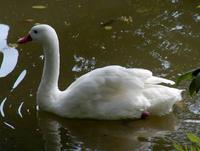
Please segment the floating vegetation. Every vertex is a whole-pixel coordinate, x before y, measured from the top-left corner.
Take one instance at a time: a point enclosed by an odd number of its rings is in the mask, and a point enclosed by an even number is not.
[[[34,9],[46,9],[47,7],[48,6],[40,5],[35,5],[31,7]]]
[[[102,28],[103,26],[105,30],[112,30],[112,24],[113,24],[118,21],[118,22],[121,21],[119,22],[132,23],[133,21],[133,20],[132,16],[120,16],[120,17],[113,19],[111,19],[105,22],[101,22],[100,24]]]
[[[26,22],[34,22],[34,19],[28,18],[30,19],[25,19]]]
[[[107,30],[112,30],[112,26],[105,26],[104,29]]]
[[[8,46],[14,48],[18,47],[18,44],[16,43],[9,43]]]
[[[132,23],[133,21],[133,20],[132,16],[122,16],[118,19],[121,21],[128,23]]]
[[[64,25],[69,26],[71,25],[71,23],[67,21],[64,21]]]

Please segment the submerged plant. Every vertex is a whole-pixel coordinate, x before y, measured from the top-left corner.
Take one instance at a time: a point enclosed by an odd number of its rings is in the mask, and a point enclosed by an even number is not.
[[[187,133],[187,137],[192,144],[190,145],[181,145],[177,143],[175,143],[173,144],[174,148],[178,151],[200,151],[200,137],[197,136],[191,133]]]

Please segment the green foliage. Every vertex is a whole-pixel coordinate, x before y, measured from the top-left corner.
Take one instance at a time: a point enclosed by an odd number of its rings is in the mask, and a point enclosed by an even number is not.
[[[200,89],[200,68],[195,68],[197,69],[194,69],[183,74],[177,78],[176,84],[179,85],[181,81],[186,80],[191,80],[191,82],[189,88],[189,92],[191,96],[192,96],[197,93]]]
[[[178,151],[200,151],[200,138],[197,136],[191,133],[187,133],[187,137],[192,144],[193,145],[185,145],[183,146],[179,144],[175,143],[173,144],[174,148]]]
[[[192,75],[192,71],[191,71],[184,73],[177,78],[176,83],[178,85],[179,85],[181,81],[186,80],[192,80],[193,76]]]
[[[200,148],[200,138],[197,136],[191,133],[187,133],[187,137],[191,142],[196,143]]]

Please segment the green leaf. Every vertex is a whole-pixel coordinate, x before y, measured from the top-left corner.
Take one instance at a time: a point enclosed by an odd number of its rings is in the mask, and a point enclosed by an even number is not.
[[[173,144],[174,148],[178,151],[200,151],[200,137],[197,136],[191,133],[187,133],[187,137],[190,141],[192,144],[190,145],[183,145],[185,146],[175,143]]]
[[[189,151],[188,148],[188,146],[186,144],[184,147],[184,151]]]
[[[197,68],[193,69],[189,71],[184,73],[177,78],[176,83],[178,85],[179,85],[181,81],[186,80],[191,80],[195,77],[198,76],[199,72],[200,74],[200,68]]]
[[[191,133],[187,133],[187,136],[190,141],[197,144],[200,144],[200,138],[195,135]]]
[[[173,144],[173,145],[176,150],[179,151],[184,151],[183,147],[180,145],[176,143]]]
[[[193,77],[192,72],[194,71],[191,71],[187,72],[179,76],[176,81],[176,84],[179,85],[181,81],[186,80],[191,80]]]

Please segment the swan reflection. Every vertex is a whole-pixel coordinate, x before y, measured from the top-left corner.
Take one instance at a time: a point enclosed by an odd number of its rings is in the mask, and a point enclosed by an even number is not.
[[[45,141],[45,147],[47,151],[59,151],[64,149],[69,150],[92,150],[125,151],[137,149],[138,150],[143,150],[147,149],[151,146],[151,142],[147,140],[150,137],[161,136],[165,135],[171,131],[175,130],[179,127],[179,123],[177,119],[171,114],[167,116],[163,117],[152,117],[148,119],[144,120],[128,121],[107,121],[87,120],[69,119],[65,119],[51,115],[41,112],[38,115],[39,125],[42,131],[43,138]]]

